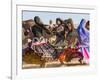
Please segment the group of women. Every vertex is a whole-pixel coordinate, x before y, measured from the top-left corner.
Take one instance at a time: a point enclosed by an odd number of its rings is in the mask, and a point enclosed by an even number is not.
[[[22,40],[23,53],[26,48],[29,48],[35,51],[39,55],[43,54],[41,55],[44,57],[52,57],[50,58],[55,59],[62,50],[67,46],[67,48],[79,48],[79,51],[83,54],[85,63],[89,63],[89,30],[90,22],[85,20],[86,19],[82,19],[76,29],[72,19],[71,18],[63,20],[60,18],[56,18],[55,24],[54,24],[51,19],[49,23],[50,24],[44,24],[40,18],[39,16],[35,16],[34,19],[35,20],[30,20],[25,22],[24,20],[22,26],[23,27],[22,30],[22,38],[23,42]],[[49,39],[53,36],[54,36],[57,38],[55,39],[53,44],[49,42]],[[61,47],[61,50],[60,51],[55,48],[57,47]],[[64,44],[63,46],[61,45]],[[67,43],[64,43],[65,42]]]

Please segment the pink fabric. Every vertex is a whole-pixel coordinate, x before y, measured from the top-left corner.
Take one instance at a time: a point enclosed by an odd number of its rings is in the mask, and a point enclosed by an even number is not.
[[[87,49],[86,48],[82,48],[82,52],[86,63],[89,63],[89,54],[87,53],[89,53]]]
[[[40,45],[45,44],[47,43],[43,43],[37,42],[36,43],[32,43],[32,45]]]
[[[84,52],[87,59],[89,59],[88,50],[87,52],[86,48],[84,48]]]

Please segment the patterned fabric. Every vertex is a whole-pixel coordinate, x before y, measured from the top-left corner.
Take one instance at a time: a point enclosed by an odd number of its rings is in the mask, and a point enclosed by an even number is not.
[[[81,45],[84,46],[89,47],[89,32],[85,27],[86,21],[83,19],[82,19],[79,26],[77,30],[78,32]]]
[[[32,45],[32,49],[39,55],[43,54],[42,58],[43,57],[48,57],[55,58],[56,54],[56,52],[54,48],[48,43],[42,40],[43,41],[39,41],[39,40],[40,39],[34,38],[38,40],[36,41],[35,43],[33,39]]]
[[[74,31],[68,32],[67,36],[68,46],[68,47],[75,48],[78,41],[78,34],[76,29],[72,30]]]
[[[62,25],[58,27],[57,28],[57,32],[61,32],[64,31],[64,27]]]
[[[55,46],[61,46],[61,44],[63,44],[65,36],[64,38],[64,26],[61,25],[57,27],[56,37]]]
[[[80,47],[80,50],[78,51],[82,52],[82,53],[84,57],[84,61],[87,63],[89,63],[89,47]]]
[[[82,19],[77,30],[78,31],[80,44],[79,43],[80,50],[83,54],[85,62],[88,63],[89,63],[89,51],[90,53],[89,48],[89,32],[85,27],[86,21],[83,19]]]

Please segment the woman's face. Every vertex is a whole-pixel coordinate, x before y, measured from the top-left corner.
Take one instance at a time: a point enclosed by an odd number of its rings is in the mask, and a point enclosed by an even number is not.
[[[86,27],[87,31],[88,30],[90,29],[88,24]]]
[[[36,18],[36,22],[39,23],[40,23],[40,18]]]
[[[42,24],[42,22],[40,18],[39,17],[35,17],[34,21],[35,21],[36,24]]]
[[[67,23],[68,30],[71,31],[72,30],[72,26],[71,23]]]
[[[90,29],[90,25],[89,21],[88,21],[85,26],[85,27],[88,31]]]
[[[57,23],[59,26],[61,23],[61,21],[58,20]]]

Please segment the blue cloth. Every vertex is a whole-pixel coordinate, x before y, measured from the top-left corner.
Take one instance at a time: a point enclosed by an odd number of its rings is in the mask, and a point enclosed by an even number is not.
[[[89,47],[89,32],[85,27],[86,21],[83,19],[82,19],[77,29],[79,37],[79,39],[81,46]]]

